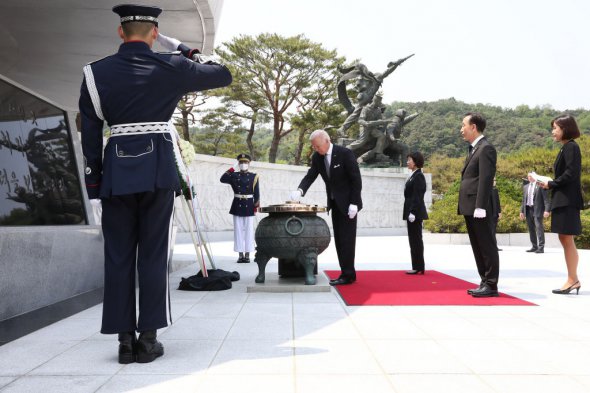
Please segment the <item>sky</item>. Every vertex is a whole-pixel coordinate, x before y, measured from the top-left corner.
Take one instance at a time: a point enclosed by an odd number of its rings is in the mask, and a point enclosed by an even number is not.
[[[481,103],[513,108],[524,104],[531,107],[548,105],[558,110],[590,108],[590,0],[403,0],[224,0],[215,40],[218,45],[240,35],[256,35],[262,33],[276,33],[283,36],[303,34],[312,41],[320,43],[327,49],[333,49],[350,61],[358,59],[373,72],[384,72],[388,63],[411,54],[416,54],[385,79],[383,86],[384,102],[401,101],[432,101],[451,97],[469,103]]]

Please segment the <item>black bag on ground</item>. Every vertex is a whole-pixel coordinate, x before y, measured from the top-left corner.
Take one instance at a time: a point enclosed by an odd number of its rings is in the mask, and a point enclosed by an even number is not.
[[[204,278],[201,271],[196,275],[191,276],[187,278],[182,277],[178,288],[179,290],[198,291],[215,291],[226,290],[232,288],[232,281],[237,281],[240,277],[238,272],[230,272],[218,269],[207,270],[209,276]]]
[[[231,281],[237,281],[241,278],[239,272],[235,271],[231,272],[220,269],[209,269],[207,270],[209,278],[210,277],[229,277]],[[199,277],[203,277],[202,271],[199,271],[196,276]]]

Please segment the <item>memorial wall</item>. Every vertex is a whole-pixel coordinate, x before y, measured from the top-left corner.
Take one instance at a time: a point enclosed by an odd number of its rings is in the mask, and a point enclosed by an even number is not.
[[[55,225],[86,224],[80,182],[76,168],[71,136],[65,112],[46,102],[0,79],[0,226]]]

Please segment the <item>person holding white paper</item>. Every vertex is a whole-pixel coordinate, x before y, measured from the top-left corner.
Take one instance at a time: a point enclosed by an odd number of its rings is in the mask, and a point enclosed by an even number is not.
[[[559,234],[559,239],[563,247],[568,274],[566,282],[558,289],[551,291],[556,294],[568,294],[574,290],[578,295],[581,285],[577,273],[578,262],[579,258],[574,240],[574,236],[580,235],[582,230],[581,225],[580,211],[583,207],[583,200],[581,188],[581,153],[580,148],[574,140],[580,136],[580,132],[574,117],[568,114],[557,117],[551,121],[553,139],[562,145],[554,164],[554,171],[555,179],[547,182],[539,182],[542,188],[552,190],[551,210],[552,216],[551,231]]]

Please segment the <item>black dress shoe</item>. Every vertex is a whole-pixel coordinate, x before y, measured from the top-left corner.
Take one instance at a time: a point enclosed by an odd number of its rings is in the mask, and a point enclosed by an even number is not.
[[[346,285],[351,284],[357,280],[351,278],[345,277],[339,277],[339,278],[335,280],[331,280],[329,284],[333,286],[340,285]]]
[[[134,332],[126,332],[124,333],[119,333],[118,336],[119,343],[118,356],[118,360],[120,364],[129,364],[135,362],[136,358],[136,347],[137,339]]]
[[[467,290],[467,294],[471,295],[473,292],[478,291],[482,289],[482,288],[481,284],[479,287],[470,289]]]
[[[248,257],[248,259],[243,257],[239,258],[238,257],[237,263],[249,263],[250,261]]]
[[[330,282],[335,282],[341,279],[348,279],[353,281],[354,283],[356,280],[356,275],[352,277],[344,275],[341,274],[338,278],[334,279],[330,279]]]
[[[535,253],[541,254],[539,253],[544,253],[544,249],[542,248],[540,248],[536,250]]]
[[[137,357],[136,361],[139,363],[148,363],[163,355],[164,353],[163,345],[156,339],[157,335],[155,330],[140,333],[139,338],[137,342]]]
[[[537,248],[536,247],[532,247],[531,249],[525,251],[528,252],[536,252],[537,250]]]
[[[424,275],[425,270],[409,270],[411,271],[406,271],[405,274],[412,275]]]
[[[489,297],[498,297],[499,295],[498,291],[487,286],[485,286],[477,290],[473,291],[471,295],[474,297],[478,298]]]

